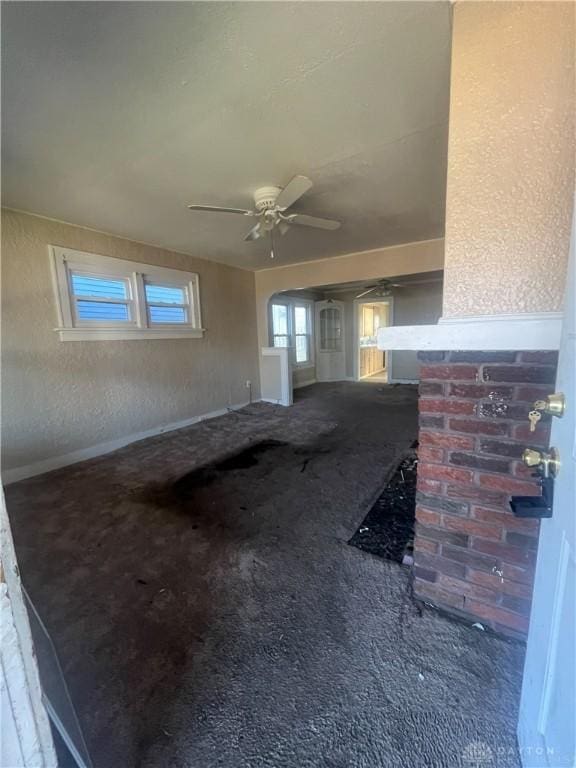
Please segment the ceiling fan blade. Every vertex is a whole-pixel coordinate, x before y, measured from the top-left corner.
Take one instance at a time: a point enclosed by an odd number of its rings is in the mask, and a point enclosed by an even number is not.
[[[254,215],[254,212],[249,210],[236,208],[231,208],[215,206],[203,205],[198,205],[192,204],[187,206],[190,210],[210,212],[216,212],[240,214],[243,215],[250,216]]]
[[[250,231],[244,239],[246,241],[253,241],[258,239],[262,236],[261,225],[259,221]]]
[[[297,175],[286,185],[280,193],[276,201],[276,207],[282,211],[288,208],[306,192],[312,187],[312,181],[303,175]]]
[[[326,230],[337,230],[342,225],[339,221],[315,217],[303,214],[295,214],[290,216],[290,223],[294,223],[300,225],[313,227]]]
[[[361,298],[371,293],[375,290],[376,290],[377,286],[374,286],[370,288],[359,294],[354,298],[358,299]]]

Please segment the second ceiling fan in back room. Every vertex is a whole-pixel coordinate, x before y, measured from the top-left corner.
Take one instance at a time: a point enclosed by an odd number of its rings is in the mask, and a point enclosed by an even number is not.
[[[192,204],[188,205],[189,209],[195,211],[235,214],[258,218],[257,222],[243,240],[248,241],[255,241],[264,235],[268,234],[270,239],[270,256],[274,259],[274,236],[277,231],[282,236],[294,225],[304,226],[327,230],[336,230],[341,226],[339,221],[311,216],[296,212],[287,212],[293,204],[313,186],[311,180],[302,175],[297,175],[283,188],[276,186],[264,186],[257,189],[254,194],[255,210],[207,205]]]

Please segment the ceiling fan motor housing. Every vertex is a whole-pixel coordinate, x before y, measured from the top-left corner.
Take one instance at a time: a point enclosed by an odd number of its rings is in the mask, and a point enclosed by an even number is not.
[[[270,209],[272,209],[276,206],[276,202],[281,191],[282,191],[280,187],[272,186],[266,186],[257,189],[254,194],[254,200],[256,209],[260,212]]]

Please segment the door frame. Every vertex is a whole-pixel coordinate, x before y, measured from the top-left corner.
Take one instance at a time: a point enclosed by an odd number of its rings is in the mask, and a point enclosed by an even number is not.
[[[352,325],[353,331],[353,380],[357,382],[361,381],[360,376],[360,356],[359,333],[359,317],[361,305],[365,304],[384,303],[388,303],[388,323],[386,327],[394,326],[394,298],[392,295],[387,297],[372,298],[366,297],[353,300],[353,321]],[[393,352],[385,349],[387,358],[386,370],[388,373],[388,383],[393,383]]]

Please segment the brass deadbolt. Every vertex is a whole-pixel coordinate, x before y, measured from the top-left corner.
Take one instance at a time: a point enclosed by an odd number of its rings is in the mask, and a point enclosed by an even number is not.
[[[558,417],[562,417],[565,410],[565,394],[561,393],[555,393],[547,396],[546,400],[539,400],[534,403],[534,410]]]
[[[561,464],[558,450],[555,448],[550,448],[550,453],[528,448],[522,453],[522,461],[528,467],[539,467],[542,471],[542,476],[546,478],[551,476],[556,477],[559,472]]]

